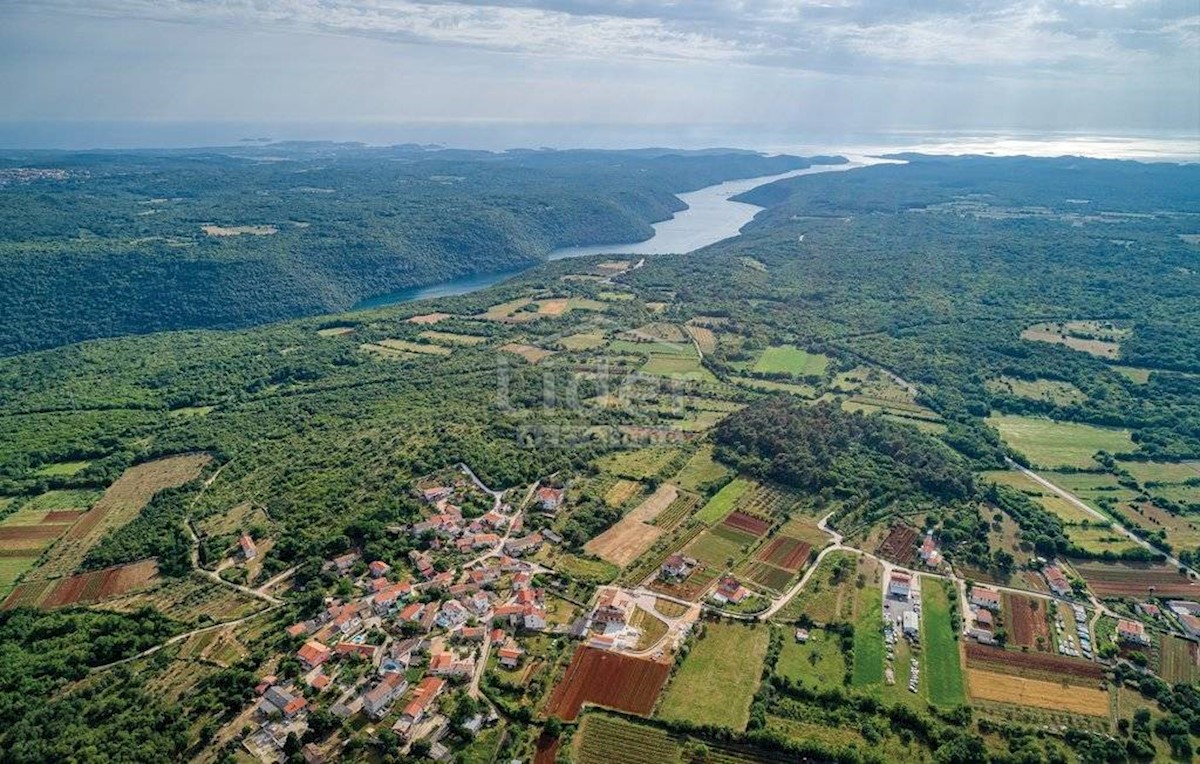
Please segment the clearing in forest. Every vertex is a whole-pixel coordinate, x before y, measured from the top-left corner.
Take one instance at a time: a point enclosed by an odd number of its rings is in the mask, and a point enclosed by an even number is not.
[[[518,356],[532,364],[536,364],[554,355],[554,352],[541,348],[526,344],[518,343],[509,343],[502,346],[500,349]]]
[[[278,228],[272,225],[223,226],[210,224],[201,226],[202,231],[209,236],[216,237],[232,237],[244,235],[263,236],[277,234]]]
[[[1111,322],[1097,321],[1070,321],[1066,322],[1050,322],[1034,324],[1021,332],[1020,337],[1025,340],[1058,344],[1105,359],[1113,360],[1119,356],[1120,342],[1131,334],[1130,330],[1115,327]]]
[[[1100,450],[1115,454],[1130,452],[1136,448],[1128,430],[1061,421],[1038,417],[1004,415],[988,417],[987,423],[998,430],[1006,444],[1023,454],[1036,465],[1051,469],[1063,467],[1092,468],[1097,466],[1094,457]]]
[[[160,459],[130,467],[110,486],[92,508],[79,519],[50,551],[42,564],[29,574],[29,579],[42,579],[71,573],[78,568],[89,551],[104,535],[121,527],[133,519],[158,491],[182,485],[197,477],[202,469],[212,458],[207,454],[187,454]]]
[[[463,345],[466,346],[474,346],[486,342],[488,338],[481,336],[428,330],[420,332],[418,336],[429,341],[436,343],[453,346]]]
[[[791,345],[769,347],[763,350],[753,367],[754,372],[765,373],[783,373],[795,376],[820,376],[825,373],[830,359],[824,355],[809,352]]]
[[[435,324],[452,316],[448,313],[435,312],[433,313],[415,315],[405,320],[410,323],[425,325]]]

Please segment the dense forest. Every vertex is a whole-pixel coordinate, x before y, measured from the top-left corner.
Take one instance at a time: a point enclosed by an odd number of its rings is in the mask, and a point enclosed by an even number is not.
[[[651,226],[683,208],[677,194],[729,179],[775,174],[809,165],[809,160],[786,156],[765,157],[751,152],[587,151],[492,153],[426,150],[415,147],[368,148],[355,144],[286,145],[186,152],[8,153],[0,156],[0,170],[28,166],[54,174],[0,185],[0,311],[3,321],[0,355],[38,349],[90,338],[185,328],[228,328],[347,308],[367,297],[462,276],[533,265],[556,247],[637,241],[651,237]]]
[[[856,412],[849,413],[829,402],[807,405],[789,396],[768,398],[728,417],[714,432],[718,457],[747,473],[792,486],[814,495],[827,490],[833,497],[856,502],[889,502],[934,499],[951,502],[969,498],[975,491],[972,475],[964,461],[934,438],[902,424]]]

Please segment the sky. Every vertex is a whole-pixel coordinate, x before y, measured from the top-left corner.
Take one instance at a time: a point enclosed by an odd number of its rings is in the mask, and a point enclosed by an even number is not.
[[[1166,135],[1200,144],[1200,0],[532,0],[461,0],[454,2],[371,0],[0,0],[0,138],[53,144],[78,140],[84,125],[98,144],[139,140],[138,124],[190,136],[204,123],[223,137],[262,132],[270,137],[404,139],[462,144],[492,141],[595,144],[677,137],[675,144],[725,142],[762,145],[794,142],[796,137],[892,134],[1058,133]]]

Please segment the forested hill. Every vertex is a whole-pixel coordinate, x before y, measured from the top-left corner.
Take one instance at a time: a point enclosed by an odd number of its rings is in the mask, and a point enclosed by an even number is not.
[[[317,143],[215,150],[63,153],[31,152],[0,154],[0,354],[5,355],[92,338],[184,328],[231,328],[346,308],[370,295],[534,263],[556,247],[644,240],[652,235],[652,225],[684,207],[675,195],[726,180],[772,174],[809,166],[809,160],[787,156],[766,157],[749,152],[597,151],[521,151],[502,154]]]

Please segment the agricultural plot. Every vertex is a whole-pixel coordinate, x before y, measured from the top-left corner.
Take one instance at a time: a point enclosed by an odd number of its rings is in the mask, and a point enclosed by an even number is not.
[[[636,607],[634,612],[630,619],[629,626],[641,632],[634,648],[637,652],[648,650],[655,645],[666,635],[668,628],[667,624],[659,618],[640,607]]]
[[[860,687],[881,684],[884,680],[884,659],[885,653],[882,629],[882,592],[878,586],[869,586],[857,591],[856,596],[854,623],[854,657],[851,678],[851,686]]]
[[[91,462],[86,461],[75,461],[59,462],[45,465],[37,470],[38,475],[53,477],[56,476],[71,476],[76,474],[89,466]]]
[[[824,375],[830,359],[822,354],[810,353],[791,345],[766,347],[753,365],[753,371],[766,374],[781,373],[799,377]]]
[[[986,480],[1021,491],[1049,512],[1059,517],[1064,523],[1075,524],[1085,521],[1095,521],[1096,517],[1051,491],[1025,474],[1016,470],[996,470],[980,473]],[[1054,475],[1050,479],[1057,484],[1059,475]]]
[[[1138,549],[1139,545],[1123,533],[1114,529],[1110,526],[1098,525],[1096,526],[1068,526],[1066,530],[1068,538],[1074,543],[1083,549],[1095,554],[1102,554],[1106,552],[1117,554]]]
[[[1165,634],[1160,634],[1158,647],[1159,655],[1159,676],[1168,683],[1192,683],[1200,681],[1200,645],[1194,642]]]
[[[1141,485],[1153,483],[1182,483],[1188,480],[1200,478],[1200,461],[1188,461],[1175,463],[1128,461],[1121,461],[1120,467],[1131,474]]]
[[[699,504],[700,496],[693,493],[681,491],[675,500],[653,520],[653,524],[668,531],[673,529],[688,518]]]
[[[420,332],[418,336],[428,341],[449,346],[474,346],[487,342],[488,338],[483,336],[429,330]]]
[[[817,389],[809,385],[798,383],[789,383],[745,377],[729,377],[727,381],[739,386],[771,392],[785,392],[806,399],[815,399],[818,395]]]
[[[1191,549],[1200,547],[1200,516],[1193,514],[1177,515],[1147,502],[1118,504],[1116,510],[1122,517],[1125,525],[1140,526],[1149,530],[1165,530],[1167,541],[1176,549]]]
[[[898,524],[893,526],[879,548],[878,555],[901,565],[911,567],[917,558],[919,533],[915,528],[902,524]]]
[[[1028,380],[1007,376],[987,381],[985,386],[990,392],[1008,395],[1029,400],[1046,402],[1056,405],[1064,406],[1082,403],[1086,398],[1085,394],[1075,386],[1069,383],[1055,380],[1044,379]]]
[[[1122,453],[1133,451],[1135,446],[1127,429],[1103,428],[1079,423],[1059,421],[1036,417],[1002,415],[988,417],[987,423],[998,430],[1004,442],[1039,466],[1051,469],[1063,467],[1092,468],[1098,466],[1093,457],[1099,452]]]
[[[317,335],[323,337],[330,337],[345,336],[353,333],[357,330],[355,326],[347,325],[339,325],[322,328],[317,331]]]
[[[623,479],[618,479],[612,484],[604,494],[604,500],[607,505],[611,507],[620,507],[624,505],[641,492],[642,487],[640,483],[636,481]]]
[[[28,574],[32,578],[46,578],[68,574],[77,569],[89,550],[107,533],[120,527],[132,520],[159,490],[182,485],[198,476],[201,469],[212,459],[206,454],[191,454],[164,458],[130,467],[105,492],[92,508],[75,522],[48,554],[44,562]]]
[[[820,629],[810,629],[807,641],[803,643],[797,642],[789,631],[784,634],[783,643],[775,669],[775,673],[819,691],[823,690],[841,688],[846,669],[845,660],[838,637]]]
[[[688,334],[695,342],[701,352],[705,354],[711,354],[717,349],[717,338],[714,332],[709,328],[690,324],[684,327]]]
[[[420,354],[444,356],[449,355],[452,351],[448,348],[443,346],[398,339],[390,339],[382,339],[375,344],[386,349],[411,353]]]
[[[1086,582],[1091,590],[1099,597],[1143,597],[1152,596],[1184,598],[1200,601],[1200,585],[1179,573],[1177,569],[1164,565],[1080,561],[1073,563],[1073,567]]]
[[[697,639],[669,686],[656,714],[664,719],[682,721],[700,725],[710,724],[743,731],[748,721],[751,700],[758,686],[770,632],[764,627],[750,627],[740,624],[706,623],[703,638]]]
[[[830,543],[832,537],[818,526],[817,518],[797,512],[781,527],[779,533],[807,543],[814,549],[819,549]]]
[[[432,313],[415,315],[405,320],[408,322],[421,325],[430,325],[438,323],[443,320],[452,317],[449,313],[434,312]]]
[[[876,585],[880,574],[880,566],[877,561],[848,552],[835,551],[824,557],[804,588],[777,613],[776,620],[793,621],[804,613],[817,623],[831,623],[856,622],[860,603],[857,596],[861,575],[861,583],[864,588]]]
[[[582,332],[561,338],[557,343],[565,350],[574,352],[590,350],[599,347],[605,343],[605,339],[603,335],[597,332]]]
[[[629,657],[608,651],[598,650],[581,645],[577,649],[561,681],[555,688],[546,707],[546,714],[570,722],[577,718],[583,705],[587,703],[643,715],[650,713],[670,672],[670,664]]]
[[[1088,686],[1093,686],[1104,678],[1104,670],[1100,665],[1087,660],[1046,653],[1024,652],[979,644],[974,642],[967,642],[964,647],[968,666],[994,672],[1029,678]]]
[[[1109,695],[1093,687],[1069,686],[1048,681],[1018,677],[975,668],[967,668],[967,676],[970,698],[977,700],[1011,704],[1104,717],[1109,716]]]
[[[681,748],[668,733],[658,728],[637,724],[621,718],[597,713],[590,713],[585,715],[573,740],[577,764],[681,764]]]
[[[610,454],[600,458],[596,463],[601,470],[620,477],[633,480],[643,480],[661,476],[675,461],[681,455],[677,448],[666,446],[652,446],[647,448]]]
[[[775,593],[781,593],[785,591],[788,585],[794,577],[794,572],[768,563],[756,560],[750,560],[743,564],[737,573],[761,587],[770,590]]]
[[[1034,324],[1021,332],[1020,337],[1025,340],[1058,344],[1108,360],[1114,360],[1119,357],[1120,341],[1131,333],[1128,329],[1118,329],[1108,322],[1092,321],[1072,321],[1068,322],[1050,322]]]
[[[653,494],[611,527],[585,544],[585,551],[623,568],[648,550],[663,533],[663,529],[650,524],[656,517],[673,503],[679,495],[678,489],[672,484],[663,484]]]
[[[699,490],[704,486],[714,484],[722,480],[729,475],[730,470],[713,458],[713,446],[706,444],[695,452],[674,479],[680,487],[690,490]]]
[[[1046,601],[1035,598],[1006,592],[1002,594],[1002,605],[1004,617],[1010,637],[1010,643],[1016,646],[1042,652],[1052,652],[1054,648],[1049,621]]]
[[[761,561],[788,570],[793,574],[799,571],[807,562],[811,554],[812,548],[809,544],[789,536],[781,535],[772,539],[767,545],[762,548],[756,557]]]
[[[157,575],[157,564],[153,559],[122,566],[61,578],[51,581],[35,581],[18,585],[0,607],[0,609],[11,609],[17,606],[36,607],[47,610],[76,605],[90,604],[145,588],[151,585]]]
[[[522,343],[508,343],[501,346],[500,349],[511,354],[516,355],[532,364],[537,364],[554,355],[553,351]]]
[[[966,699],[960,656],[960,647],[951,620],[951,610],[957,608],[957,596],[953,596],[941,580],[923,576],[920,581],[924,611],[921,618],[923,678],[929,701],[935,705],[948,706],[963,704]]]
[[[757,537],[763,535],[769,530],[771,524],[760,517],[737,510],[726,516],[719,527]]]
[[[719,526],[715,528],[704,531],[683,549],[683,555],[695,558],[711,568],[723,568],[741,557],[745,547],[752,543],[755,537],[733,531],[727,531]]]
[[[741,478],[735,478],[727,484],[710,499],[697,515],[697,519],[706,524],[711,525],[721,522],[745,493],[755,484],[751,481]]]
[[[231,620],[255,613],[265,607],[262,601],[212,582],[195,573],[188,577],[177,579],[167,579],[154,588],[111,599],[98,606],[104,609],[129,613],[145,607],[153,607],[171,618],[186,624]]]

